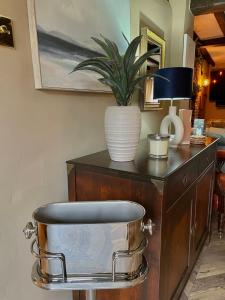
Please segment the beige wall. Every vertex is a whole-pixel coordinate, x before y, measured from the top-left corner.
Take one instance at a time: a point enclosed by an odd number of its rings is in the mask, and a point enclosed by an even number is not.
[[[107,106],[114,104],[113,97],[109,95],[50,91],[39,91],[34,89],[34,84],[29,41],[26,0],[8,0],[1,3],[1,14],[12,18],[14,22],[15,49],[0,47],[0,65],[2,70],[0,80],[0,138],[1,142],[0,151],[1,162],[0,183],[0,197],[1,201],[0,218],[0,255],[1,259],[0,282],[0,300],[55,300],[60,299],[67,300],[71,299],[71,292],[53,293],[41,290],[33,286],[30,279],[31,266],[33,261],[29,250],[30,242],[25,240],[22,231],[26,222],[30,220],[32,211],[37,207],[46,202],[67,200],[67,189],[66,160],[104,149],[105,147],[103,127],[104,111]],[[171,20],[170,9],[166,0],[132,0],[133,14],[132,32],[133,36],[139,33],[139,4],[148,17],[163,34],[169,44],[170,24]],[[158,130],[161,116],[159,112],[143,113],[143,125],[142,136]]]
[[[14,22],[15,49],[0,47],[0,64],[1,68],[0,87],[0,138],[1,142],[0,151],[1,162],[0,181],[0,197],[1,201],[0,216],[0,255],[1,259],[0,280],[0,300],[44,300],[71,299],[71,292],[61,293],[52,293],[39,289],[32,285],[30,278],[31,267],[33,262],[29,249],[30,241],[25,240],[22,230],[26,222],[31,220],[31,214],[35,208],[46,202],[67,201],[67,189],[66,160],[104,149],[105,148],[103,126],[104,111],[107,106],[114,103],[112,96],[101,94],[93,94],[69,92],[39,91],[34,89],[34,85],[28,29],[26,1],[7,0],[1,4],[1,14],[12,18]]]
[[[131,0],[131,36],[134,37],[140,34],[140,19],[153,31],[161,37],[166,40],[166,65],[169,66],[170,41],[171,25],[171,8],[167,0]]]
[[[171,37],[171,41],[170,62],[171,66],[182,66],[183,58],[183,41],[184,33],[188,33],[191,37],[192,36],[193,30],[193,18],[194,18],[189,9],[189,0],[170,0],[170,2],[172,10],[172,16]]]
[[[170,3],[172,11],[172,15],[171,36],[170,61],[170,67],[183,66],[183,47],[184,33],[188,33],[191,37],[193,33],[193,22],[194,18],[189,8],[189,4],[190,0],[170,0]],[[176,104],[180,108],[184,108],[189,109],[189,101],[183,100]]]
[[[140,34],[140,17],[142,22],[146,24],[150,29],[156,33],[161,37],[165,39],[166,43],[166,66],[169,66],[170,46],[171,20],[171,9],[168,1],[164,0],[131,0],[131,36],[134,37]],[[157,111],[142,112],[142,138],[146,137],[148,133],[154,133],[159,131],[160,123],[162,119],[166,112],[166,110]]]

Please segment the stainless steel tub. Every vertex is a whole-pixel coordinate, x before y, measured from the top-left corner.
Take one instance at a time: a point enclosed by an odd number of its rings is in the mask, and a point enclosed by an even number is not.
[[[151,230],[151,222],[146,226],[143,225],[143,218],[145,214],[145,209],[140,205],[133,202],[116,200],[118,201],[93,201],[57,203],[48,204],[35,210],[33,214],[34,224],[28,223],[24,230],[26,237],[30,238],[33,233],[36,233],[36,237],[32,244],[32,252],[39,260],[39,271],[41,276],[53,281],[60,279],[67,280],[67,278],[83,277],[102,278],[112,277],[113,282],[117,279],[131,278],[136,276],[142,266],[143,258],[142,254],[146,246],[146,239],[142,231],[147,228]]]

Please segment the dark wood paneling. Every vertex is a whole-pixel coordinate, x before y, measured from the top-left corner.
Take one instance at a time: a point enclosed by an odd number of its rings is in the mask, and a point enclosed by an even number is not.
[[[208,233],[209,231],[208,217],[209,219],[209,212],[210,200],[213,176],[214,169],[214,165],[207,170],[207,171],[199,180],[196,187],[195,219],[195,237],[194,235],[195,243],[195,248],[197,252],[204,238]]]
[[[162,283],[161,288],[161,295],[160,299],[170,300],[177,289],[181,281],[188,269],[189,263],[189,242],[190,230],[191,210],[191,206],[193,198],[194,192],[193,188],[187,192],[180,198],[176,202],[168,211],[166,214],[165,231],[163,242],[163,248],[162,259],[161,263],[162,267],[161,273],[163,274],[161,280]]]

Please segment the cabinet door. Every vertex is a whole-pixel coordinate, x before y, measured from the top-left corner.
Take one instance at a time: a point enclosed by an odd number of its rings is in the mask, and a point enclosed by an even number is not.
[[[214,173],[214,165],[212,165],[200,178],[196,186],[195,212],[195,216],[194,221],[195,219],[194,228],[194,245],[196,253],[196,255],[201,248],[201,247],[209,231],[211,211],[211,206],[212,192]]]
[[[165,300],[173,299],[172,298],[178,287],[188,268],[189,264],[189,250],[190,234],[191,212],[191,204],[193,200],[195,190],[191,189],[184,194],[181,198],[177,200],[171,208],[167,211],[166,216],[166,221],[164,225],[165,230],[163,236],[163,250],[161,270],[162,270],[162,285],[160,289],[160,299]]]

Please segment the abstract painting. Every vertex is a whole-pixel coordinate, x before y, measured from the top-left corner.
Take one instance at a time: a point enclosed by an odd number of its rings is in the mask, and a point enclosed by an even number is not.
[[[101,55],[101,50],[91,38],[92,36],[100,38],[100,34],[116,42],[119,46],[120,51],[124,52],[127,44],[122,33],[130,40],[130,0],[119,0],[27,0],[32,57],[35,83],[35,87],[39,89],[56,89],[86,91],[106,92],[110,90],[97,80],[98,75],[90,71],[79,71],[72,73],[71,72],[78,63],[86,59]]]

